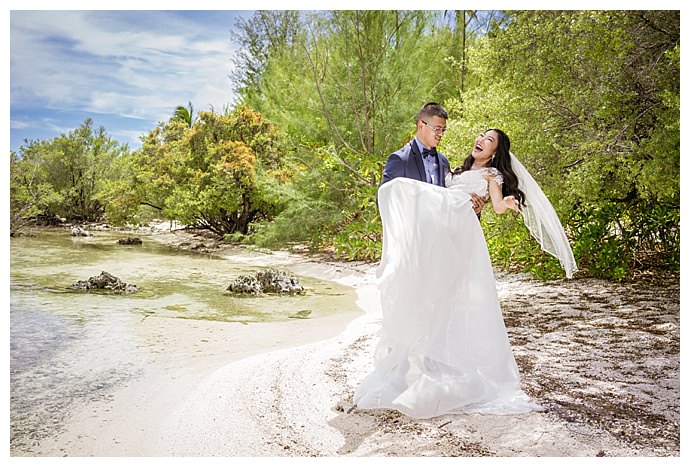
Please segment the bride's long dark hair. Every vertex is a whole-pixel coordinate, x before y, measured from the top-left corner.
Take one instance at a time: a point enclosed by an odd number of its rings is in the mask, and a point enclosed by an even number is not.
[[[504,197],[512,194],[524,207],[526,199],[525,194],[518,188],[519,180],[512,167],[510,152],[510,139],[502,130],[494,128],[486,131],[494,131],[499,135],[496,153],[488,165],[488,167],[494,167],[503,175],[502,193]],[[461,173],[467,170],[471,170],[472,166],[475,161],[474,157],[470,155],[465,160],[462,165],[454,171],[455,175]]]

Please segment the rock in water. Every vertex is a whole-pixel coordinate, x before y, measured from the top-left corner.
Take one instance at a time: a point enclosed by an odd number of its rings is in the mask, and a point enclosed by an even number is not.
[[[136,292],[140,290],[136,285],[125,283],[118,278],[104,271],[102,271],[100,275],[91,277],[85,281],[79,281],[70,286],[71,289],[80,290],[102,290],[119,292],[130,293]]]
[[[304,287],[300,284],[299,279],[286,272],[273,269],[262,270],[252,275],[240,275],[228,286],[227,290],[234,293],[245,294],[258,295],[262,293],[289,294],[291,295],[304,293]]]
[[[135,237],[128,237],[125,239],[120,239],[116,242],[121,245],[141,245],[143,241],[139,238]]]
[[[273,269],[269,269],[264,271],[260,271],[256,273],[257,278],[261,284],[262,290],[266,293],[291,294],[300,294],[304,292],[304,289],[297,278],[286,272]]]
[[[76,225],[71,228],[71,236],[92,236],[91,232],[88,231],[84,229],[80,226]]]
[[[240,275],[231,282],[227,289],[228,291],[239,294],[254,295],[258,295],[262,293],[261,286],[256,276],[252,275]]]

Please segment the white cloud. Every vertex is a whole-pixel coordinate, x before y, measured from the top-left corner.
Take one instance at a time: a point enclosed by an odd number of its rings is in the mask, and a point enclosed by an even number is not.
[[[12,11],[11,17],[11,106],[15,109],[42,106],[54,108],[116,114],[156,121],[168,118],[177,106],[191,101],[198,110],[212,106],[219,109],[232,100],[231,84],[227,76],[231,69],[231,58],[234,52],[229,33],[234,21],[231,12],[213,12],[228,20],[215,21],[215,27],[182,12],[146,11]]]
[[[11,120],[10,121],[10,128],[13,129],[21,129],[28,128],[30,125],[25,121],[13,119]]]

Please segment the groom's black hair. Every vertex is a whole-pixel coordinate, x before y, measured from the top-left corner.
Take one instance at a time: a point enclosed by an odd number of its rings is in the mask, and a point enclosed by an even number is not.
[[[431,117],[435,116],[448,120],[448,114],[444,107],[437,103],[433,102],[429,102],[424,105],[418,112],[416,121],[418,122],[421,120],[428,119]]]

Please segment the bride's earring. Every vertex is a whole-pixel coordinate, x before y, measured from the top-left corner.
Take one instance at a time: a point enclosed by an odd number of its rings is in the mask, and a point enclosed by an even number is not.
[[[491,161],[493,161],[496,155],[497,154],[493,154],[491,157]]]

